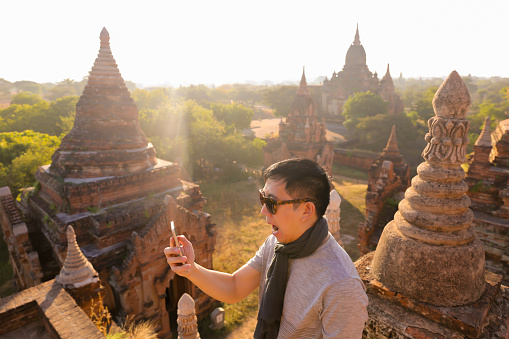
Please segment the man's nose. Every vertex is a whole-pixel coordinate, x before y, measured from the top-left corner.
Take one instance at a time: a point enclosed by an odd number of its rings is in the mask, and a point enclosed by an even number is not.
[[[260,212],[263,215],[268,216],[271,214],[268,211],[268,210],[265,204],[263,204],[261,209]]]

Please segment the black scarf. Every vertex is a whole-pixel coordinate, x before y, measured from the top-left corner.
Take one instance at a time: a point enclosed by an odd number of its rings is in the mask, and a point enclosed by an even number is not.
[[[315,225],[302,234],[298,239],[288,244],[276,243],[275,248],[275,252],[268,270],[265,282],[263,294],[257,319],[258,319],[257,325],[254,334],[254,339],[275,339],[278,335],[283,308],[284,298],[287,283],[288,273],[289,259],[293,259],[302,258],[311,255],[321,245],[328,234],[328,227],[327,222],[324,218],[320,218]]]

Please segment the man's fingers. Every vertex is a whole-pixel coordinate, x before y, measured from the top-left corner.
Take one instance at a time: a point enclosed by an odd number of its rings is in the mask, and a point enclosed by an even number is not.
[[[164,248],[164,253],[167,257],[173,255],[180,255],[180,249],[176,247],[168,247]]]

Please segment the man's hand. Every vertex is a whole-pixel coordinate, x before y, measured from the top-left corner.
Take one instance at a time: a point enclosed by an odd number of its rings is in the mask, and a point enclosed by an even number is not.
[[[191,242],[189,242],[185,236],[181,235],[177,237],[182,246],[181,248],[184,256],[180,256],[180,251],[178,247],[176,247],[175,242],[173,237],[171,237],[170,242],[170,247],[166,247],[164,251],[167,261],[173,271],[177,274],[184,277],[188,277],[193,268],[196,268],[194,263],[195,257],[194,250],[192,246]]]

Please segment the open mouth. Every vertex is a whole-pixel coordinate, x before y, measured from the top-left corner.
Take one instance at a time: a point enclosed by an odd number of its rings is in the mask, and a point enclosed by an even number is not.
[[[272,234],[275,235],[278,231],[278,227],[274,225],[272,225]]]

